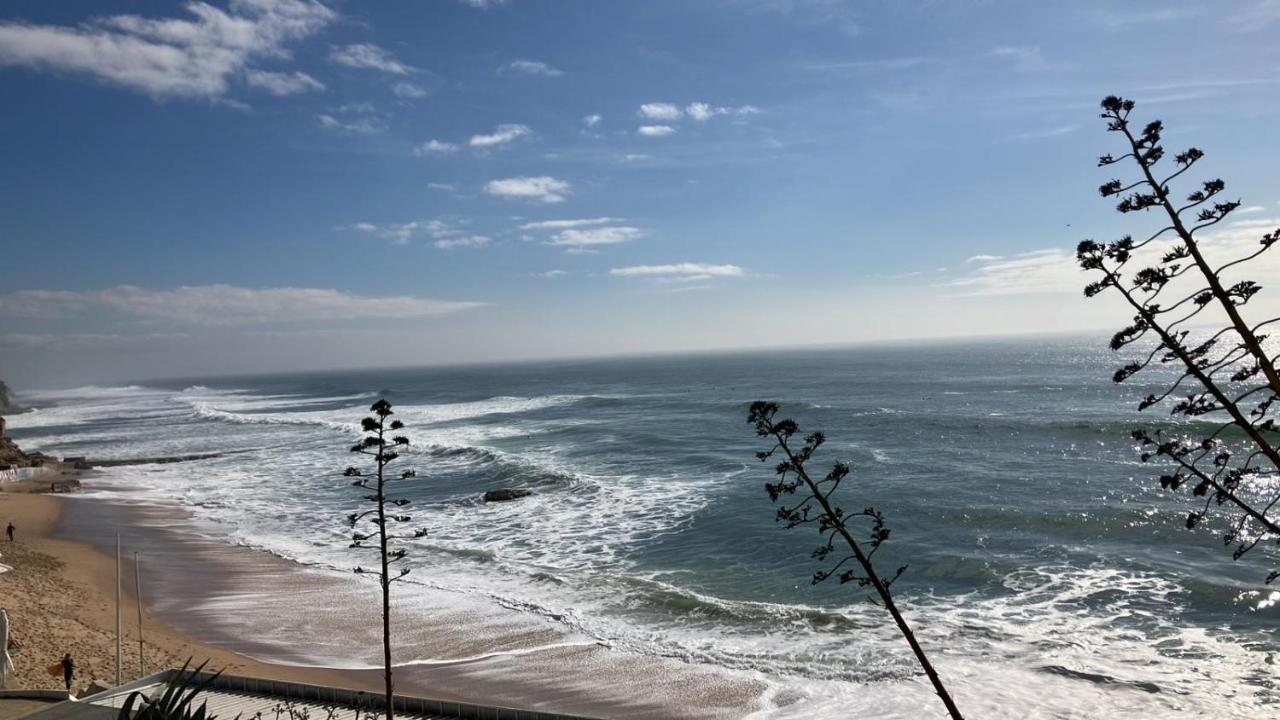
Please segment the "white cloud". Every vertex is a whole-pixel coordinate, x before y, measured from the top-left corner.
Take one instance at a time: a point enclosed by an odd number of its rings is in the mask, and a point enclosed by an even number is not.
[[[423,88],[411,82],[403,81],[392,84],[392,90],[395,95],[403,99],[419,99],[427,96],[428,92]]]
[[[529,277],[544,279],[553,279],[565,276],[569,274],[567,271],[559,269],[554,269],[537,273],[530,273]]]
[[[562,202],[571,191],[570,183],[548,176],[537,176],[533,177],[516,177],[489,181],[483,190],[489,194],[501,197],[536,200],[547,204]]]
[[[420,156],[446,154],[453,153],[458,149],[455,144],[433,139],[413,147],[412,155],[416,156]]]
[[[437,240],[433,243],[436,248],[448,250],[464,248],[480,248],[489,245],[491,241],[489,237],[481,235],[472,235],[468,236],[452,237]]]
[[[686,106],[685,111],[692,119],[701,122],[705,122],[717,116],[741,116],[757,114],[762,111],[757,107],[752,105],[745,105],[738,107],[713,106],[702,102],[694,102]]]
[[[524,59],[518,59],[499,68],[498,73],[503,74],[517,74],[530,76],[557,77],[564,75],[563,71],[544,62]]]
[[[286,73],[255,70],[247,70],[244,77],[248,85],[263,89],[277,96],[284,96],[302,93],[312,90],[322,91],[326,89],[324,85],[309,75],[301,72]]]
[[[498,126],[493,133],[485,135],[473,135],[468,142],[471,147],[490,147],[511,142],[521,137],[531,134],[530,128],[521,124],[503,124]]]
[[[362,69],[371,69],[392,74],[406,75],[412,73],[415,69],[398,61],[386,50],[372,43],[359,43],[336,48],[331,52],[330,59],[336,63],[350,67]]]
[[[1077,124],[1068,124],[1065,125],[1047,128],[1039,130],[1021,133],[1013,137],[1018,140],[1041,139],[1062,136],[1074,132],[1081,127]]]
[[[688,105],[686,111],[694,120],[701,121],[705,121],[710,119],[716,115],[727,112],[727,108],[714,108],[705,103],[696,102]]]
[[[552,246],[561,246],[573,249],[583,249],[594,246],[624,243],[641,237],[643,233],[640,229],[628,226],[606,226],[587,228],[570,228],[562,230],[554,235],[549,242]]]
[[[651,160],[652,156],[648,154],[638,153],[628,153],[623,155],[619,158],[623,163],[641,162]]]
[[[522,230],[533,230],[544,229],[555,230],[607,224],[622,221],[622,218],[602,217],[595,218],[575,219],[562,219],[531,222],[518,226]]]
[[[660,102],[642,104],[639,108],[638,115],[647,119],[667,121],[676,120],[682,117],[683,113],[680,107],[672,103]]]
[[[483,306],[482,303],[445,301],[403,296],[370,297],[352,294],[332,289],[302,288],[253,288],[216,284],[201,286],[184,286],[169,290],[152,290],[125,285],[94,291],[25,290],[0,295],[0,312],[7,316],[52,319],[107,316],[129,321],[207,326],[231,326],[380,319],[406,319],[441,315]]]
[[[343,230],[348,229],[390,240],[397,245],[407,245],[414,236],[426,235],[436,240],[455,240],[468,234],[453,223],[468,224],[464,221],[438,219],[416,220],[404,223],[397,223],[381,225],[365,222],[360,222],[336,229]],[[437,243],[437,247],[443,247]]]
[[[232,0],[226,11],[203,2],[189,2],[185,6],[192,19],[168,18],[154,19],[133,15],[116,15],[95,19],[76,27],[0,22],[0,66],[18,66],[87,74],[108,82],[159,96],[219,98],[228,92],[230,78],[245,70],[254,58],[287,58],[289,45],[318,31],[338,16],[329,8],[311,0]]]
[[[442,191],[455,192],[457,188],[455,185],[449,183],[429,182],[427,185],[428,189]]]
[[[602,121],[602,115],[598,114],[592,114],[584,117],[583,120],[584,125],[589,128],[593,128],[599,125]]]
[[[640,135],[648,137],[661,137],[668,136],[676,132],[675,128],[665,125],[640,126],[637,131]]]
[[[1079,294],[1088,280],[1080,270],[1071,251],[1064,249],[1053,248],[1020,254],[1009,258],[985,255],[975,256],[968,261],[979,266],[967,275],[946,282],[942,285],[958,291],[963,295],[984,296],[1060,293]]]
[[[459,0],[470,7],[480,9],[486,9],[504,4],[506,0]]]
[[[694,281],[728,277],[743,277],[747,272],[740,266],[729,264],[714,264],[685,262],[661,265],[645,265],[614,268],[609,271],[611,275],[622,277],[644,277],[667,281]]]
[[[1252,206],[1240,207],[1234,213],[1241,214],[1249,214],[1261,212],[1265,212],[1266,210],[1265,206],[1256,205]]]
[[[978,254],[966,262],[976,265],[963,275],[940,283],[941,287],[948,288],[966,296],[993,296],[1051,294],[1068,294],[1079,298],[1085,284],[1097,278],[1080,270],[1073,251],[1065,248],[1051,248],[1006,257]],[[1251,254],[1258,249],[1258,243],[1263,234],[1280,229],[1280,218],[1264,218],[1235,221],[1210,234],[1197,234],[1200,249],[1216,265]],[[1257,281],[1265,287],[1280,284],[1280,256],[1270,252],[1245,265],[1237,266],[1228,271],[1232,282],[1247,277]],[[1150,244],[1129,266],[1135,268],[1155,264],[1171,245],[1171,241]],[[1191,273],[1178,282],[1195,282],[1200,275]],[[1175,288],[1167,291],[1172,296],[1179,294]]]
[[[341,107],[338,111],[340,117],[333,114],[323,113],[317,115],[317,119],[323,127],[347,133],[368,135],[382,133],[387,129],[384,121],[375,114],[362,111],[349,111]]]

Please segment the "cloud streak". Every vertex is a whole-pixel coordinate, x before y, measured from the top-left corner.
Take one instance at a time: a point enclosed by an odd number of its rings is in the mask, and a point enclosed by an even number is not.
[[[549,176],[535,176],[531,177],[514,177],[489,181],[483,189],[487,194],[506,198],[531,200],[547,204],[563,202],[571,191],[571,183]]]
[[[185,286],[164,290],[154,290],[125,285],[93,291],[26,290],[0,295],[0,312],[8,316],[42,319],[61,319],[104,316],[125,321],[205,326],[244,326],[289,323],[309,323],[360,320],[426,318],[481,307],[483,303],[447,301],[404,296],[363,296],[330,289],[279,287],[275,288],[254,288],[215,284],[200,286]]]
[[[498,126],[493,133],[473,135],[468,142],[470,146],[476,148],[487,148],[509,143],[531,134],[531,130],[528,126],[521,124],[503,124]]]
[[[511,74],[529,76],[554,78],[563,76],[565,72],[545,62],[523,59],[518,59],[499,68],[499,74]]]
[[[390,52],[372,43],[359,43],[336,48],[331,52],[330,59],[337,64],[359,69],[371,69],[386,73],[398,75],[406,75],[414,72],[415,68],[400,62],[393,57]]]
[[[324,85],[309,75],[301,72],[286,73],[255,70],[250,70],[245,73],[245,81],[249,86],[262,89],[276,96],[288,96],[313,91],[322,91],[326,89]]]
[[[549,242],[553,246],[567,247],[571,249],[580,251],[596,246],[625,243],[643,236],[643,232],[639,228],[628,226],[605,226],[589,228],[569,228],[562,230],[554,235]]]
[[[744,268],[731,264],[716,264],[684,262],[664,265],[643,265],[614,268],[609,271],[611,276],[633,278],[650,278],[668,282],[675,281],[681,282],[706,280],[716,278],[743,277],[747,274]]]

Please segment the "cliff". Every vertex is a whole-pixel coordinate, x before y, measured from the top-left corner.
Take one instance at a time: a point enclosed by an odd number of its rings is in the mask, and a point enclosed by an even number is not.
[[[40,454],[26,454],[7,436],[5,418],[0,416],[0,466],[9,466],[22,467],[41,464],[47,457]],[[0,380],[0,415],[18,413],[24,410],[11,400],[9,388],[4,382]]]

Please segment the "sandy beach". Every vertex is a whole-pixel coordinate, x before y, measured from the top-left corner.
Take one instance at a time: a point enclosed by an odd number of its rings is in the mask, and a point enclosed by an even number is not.
[[[115,583],[113,558],[88,544],[55,536],[64,499],[56,496],[0,492],[0,526],[13,522],[17,529],[14,543],[0,541],[0,561],[14,569],[0,574],[0,603],[9,613],[13,636],[22,646],[14,657],[15,677],[10,678],[9,687],[61,689],[62,677],[49,675],[47,668],[69,651],[77,668],[72,692],[79,693],[93,680],[114,683]],[[361,674],[259,662],[221,647],[198,642],[144,610],[144,657],[146,674],[167,667],[180,666],[188,657],[231,673],[364,689],[373,687]],[[122,678],[126,682],[139,676],[137,604],[132,592],[124,593],[124,639]],[[127,574],[125,585],[132,588],[132,576]]]
[[[69,651],[78,665],[73,691],[79,693],[93,680],[114,681],[115,575],[114,532],[124,529],[123,681],[138,677],[137,606],[133,593],[132,550],[144,547],[144,653],[147,672],[181,665],[188,657],[228,673],[374,691],[380,690],[381,674],[354,654],[351,668],[317,666],[316,654],[332,656],[333,646],[357,638],[360,644],[376,645],[376,623],[363,621],[362,599],[348,584],[267,553],[200,539],[185,532],[180,508],[130,507],[89,498],[0,492],[0,527],[12,519],[18,528],[17,540],[0,549],[13,571],[0,574],[0,591],[22,649],[15,658],[17,677],[10,686],[59,689],[62,678],[48,674],[47,667]],[[676,661],[617,652],[594,644],[566,643],[556,633],[490,623],[481,616],[446,617],[420,624],[400,613],[393,628],[397,642],[408,648],[435,648],[442,656],[466,659],[401,665],[396,670],[397,693],[610,718],[736,718],[757,709],[763,684]],[[227,612],[220,601],[228,600],[242,609],[247,598],[257,612]]]

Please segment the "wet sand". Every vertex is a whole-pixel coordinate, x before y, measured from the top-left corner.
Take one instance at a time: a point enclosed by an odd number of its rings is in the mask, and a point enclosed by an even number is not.
[[[124,558],[141,553],[147,640],[170,665],[194,654],[229,672],[369,690],[379,689],[377,597],[376,583],[353,582],[345,573],[303,566],[264,552],[218,542],[194,532],[182,509],[120,505],[93,498],[24,496],[16,503],[40,507],[45,525],[27,529],[42,551],[65,563],[64,571],[93,589],[71,601],[66,613],[85,617],[96,641],[83,652],[104,658],[92,668],[99,674],[113,662],[114,540],[119,530]],[[612,718],[740,718],[760,708],[765,685],[751,676],[607,649],[555,626],[482,601],[460,606],[455,596],[439,608],[415,607],[395,612],[394,638],[398,648],[397,692],[473,702]],[[125,610],[125,624],[136,658],[136,613],[131,598]],[[14,506],[0,494],[0,521],[9,511],[23,517],[31,510]],[[125,576],[125,588],[134,587],[131,562]],[[56,678],[37,678],[46,688]],[[24,623],[43,613],[28,611]],[[53,643],[43,654],[58,651]]]
[[[0,493],[0,526],[13,522],[17,529],[14,543],[0,540],[0,561],[14,568],[0,575],[0,605],[9,612],[12,636],[22,645],[14,657],[15,676],[10,678],[10,687],[62,689],[63,678],[47,673],[48,666],[59,661],[64,653],[71,652],[77,667],[72,691],[78,693],[93,680],[115,682],[115,560],[86,543],[55,536],[64,497],[30,494]],[[210,667],[224,668],[226,672],[321,684],[367,683],[366,679],[318,668],[294,667],[263,663],[185,635],[148,611],[143,614],[144,637],[143,658],[147,674],[163,667],[178,667],[188,658],[210,661]],[[124,593],[122,679],[126,681],[140,676],[137,607],[131,592]],[[126,572],[124,587],[132,588],[132,576]]]

